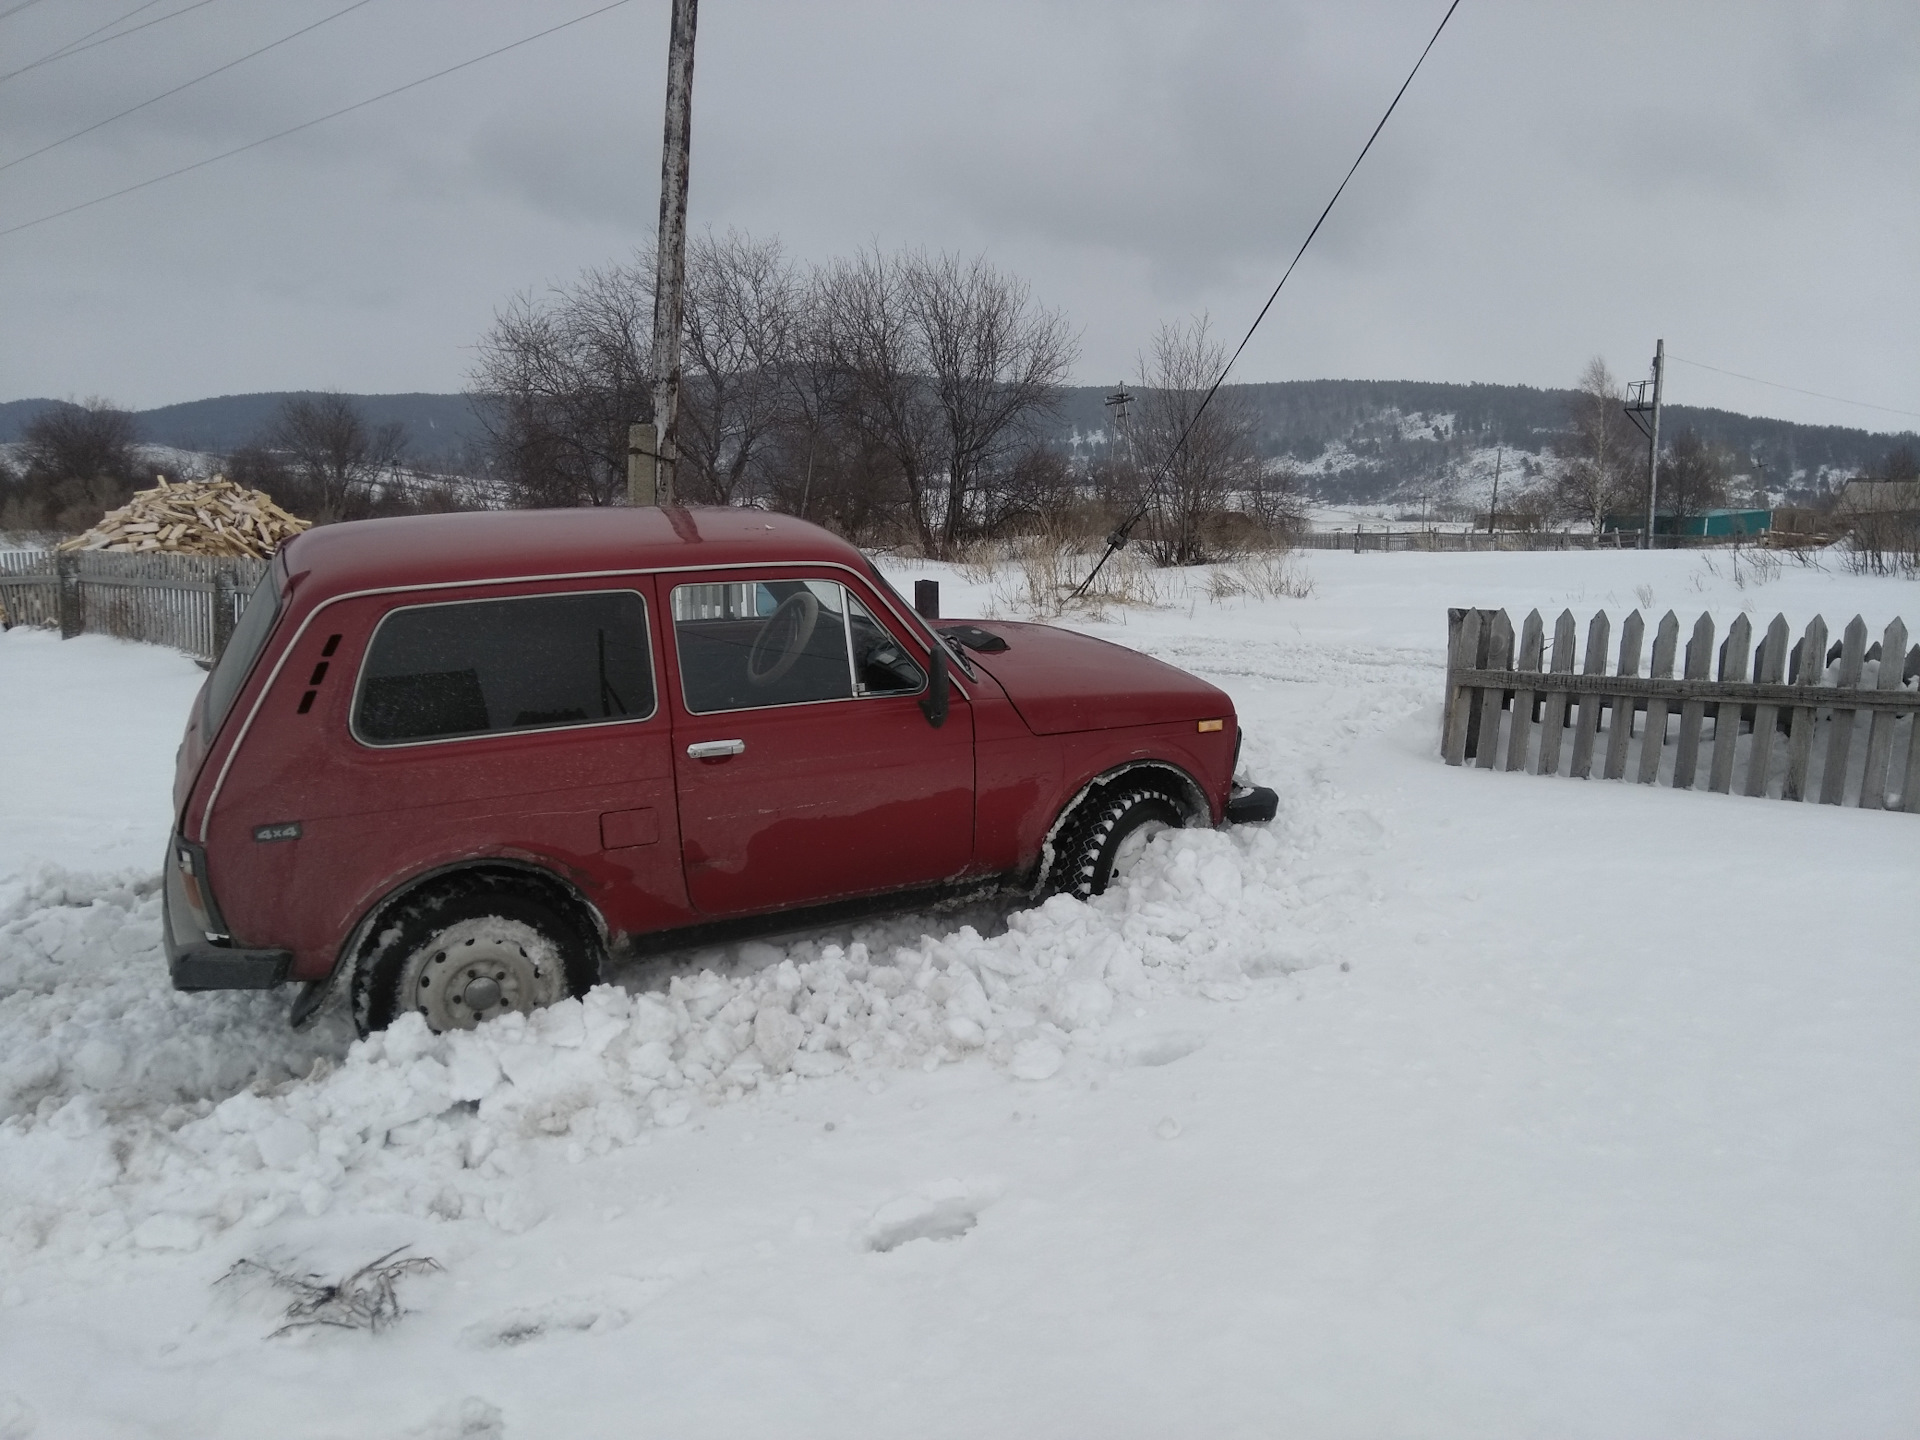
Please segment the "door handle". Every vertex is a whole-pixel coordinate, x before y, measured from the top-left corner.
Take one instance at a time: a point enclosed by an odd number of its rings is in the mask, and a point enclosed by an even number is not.
[[[746,747],[744,741],[739,739],[727,739],[692,743],[687,746],[687,754],[692,759],[711,759],[722,758],[743,753]]]

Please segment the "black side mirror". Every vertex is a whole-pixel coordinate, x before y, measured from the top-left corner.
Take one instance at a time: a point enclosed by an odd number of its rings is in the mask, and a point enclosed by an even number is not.
[[[919,703],[930,725],[940,729],[948,715],[950,687],[948,660],[944,645],[936,639],[930,658],[930,672],[927,688]]]

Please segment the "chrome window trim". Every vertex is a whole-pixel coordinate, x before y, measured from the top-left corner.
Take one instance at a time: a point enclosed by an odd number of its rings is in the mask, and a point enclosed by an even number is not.
[[[201,844],[206,842],[215,805],[238,752],[279,675],[308,630],[324,611],[336,603],[391,594],[425,593],[503,585],[552,583],[561,581],[636,578],[765,568],[769,561],[718,564],[623,568],[582,572],[564,572],[394,585],[342,592],[316,604],[285,645],[223,757],[218,775],[205,803],[198,832]],[[786,561],[794,566],[836,570],[864,581],[871,578],[853,567],[836,561]],[[889,597],[884,602],[897,621],[931,653],[932,643],[915,630]],[[962,699],[970,699],[964,686],[949,680]],[[890,592],[891,586],[875,588]]]
[[[363,649],[349,708],[349,735],[364,749],[384,751],[467,742],[513,736],[644,723],[660,714],[660,687],[651,627],[651,617],[646,595],[637,589],[613,587],[602,589],[566,590],[533,595],[493,596],[435,601],[417,605],[397,605],[382,614]],[[504,604],[585,595],[634,595],[642,605],[642,633],[648,649],[648,676],[652,689],[652,706],[646,714],[471,732],[413,740],[374,741],[361,734],[357,721],[367,670],[382,629],[394,616],[420,610],[482,604]]]

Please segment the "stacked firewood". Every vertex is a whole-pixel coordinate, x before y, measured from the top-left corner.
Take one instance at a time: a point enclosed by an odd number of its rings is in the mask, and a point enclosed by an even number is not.
[[[62,551],[169,552],[209,556],[266,558],[311,524],[281,509],[263,492],[250,490],[220,476],[206,481],[170,482],[158,475],[156,487],[137,492],[126,505],[105,515],[92,529],[58,546]]]

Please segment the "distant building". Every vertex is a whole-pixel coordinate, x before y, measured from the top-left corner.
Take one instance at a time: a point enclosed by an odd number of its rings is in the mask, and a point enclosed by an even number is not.
[[[1660,535],[1702,537],[1725,537],[1758,536],[1772,529],[1772,511],[1767,509],[1712,509],[1699,514],[1682,516],[1664,514],[1655,516],[1654,533]],[[1608,515],[1602,522],[1602,531],[1638,531],[1644,528],[1645,515]]]

